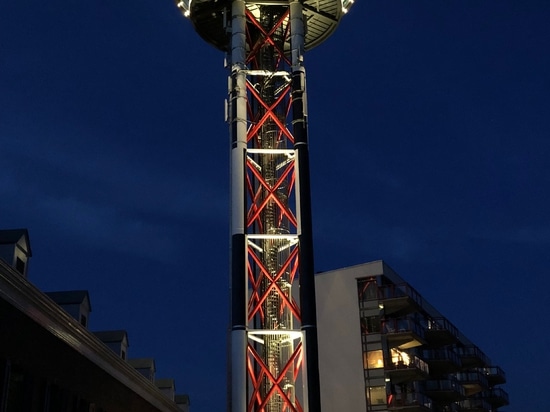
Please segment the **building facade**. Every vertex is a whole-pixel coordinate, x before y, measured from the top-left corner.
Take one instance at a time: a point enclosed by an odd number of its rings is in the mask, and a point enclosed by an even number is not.
[[[486,355],[382,260],[360,265],[317,274],[316,279],[319,343],[319,361],[323,410],[348,411],[459,412],[496,412],[509,403],[507,393],[499,386],[506,382],[504,371],[492,363]]]
[[[133,363],[126,360],[128,341],[126,331],[107,331],[92,333],[87,327],[91,306],[88,291],[71,291],[44,293],[27,280],[28,261],[31,255],[29,238],[26,229],[0,230],[0,412],[189,412],[189,396],[176,397],[173,379],[170,392],[154,383],[154,362],[150,360],[148,366],[153,368],[153,373],[146,376],[143,370],[144,362]]]

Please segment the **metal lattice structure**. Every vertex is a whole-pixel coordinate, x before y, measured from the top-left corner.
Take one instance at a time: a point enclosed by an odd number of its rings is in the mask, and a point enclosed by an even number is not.
[[[310,195],[305,72],[303,61],[304,51],[319,44],[333,32],[351,2],[338,0],[234,1],[178,1],[185,16],[190,17],[198,33],[208,42],[226,52],[229,71],[228,118],[231,141],[231,194],[232,198],[231,227],[232,240],[231,295],[231,391],[230,410],[234,412],[296,412],[321,411],[317,353],[317,340]],[[291,291],[294,284],[299,284],[299,296]]]

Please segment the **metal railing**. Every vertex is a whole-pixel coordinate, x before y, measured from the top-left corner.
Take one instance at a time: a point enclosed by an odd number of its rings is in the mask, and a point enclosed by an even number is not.
[[[466,372],[460,372],[456,374],[457,380],[462,384],[478,384],[484,388],[488,388],[488,384],[487,379],[485,375],[479,371],[472,371],[474,370]]]
[[[379,299],[381,300],[399,298],[404,297],[408,297],[414,301],[418,306],[423,307],[423,298],[413,287],[406,283],[396,284],[384,285],[379,287]]]
[[[468,399],[464,400],[459,402],[459,403],[461,407],[462,411],[468,411],[472,410],[477,411],[483,410],[488,412],[491,411],[491,407],[489,403],[483,399]]]
[[[388,409],[392,410],[409,406],[417,406],[421,405],[430,410],[432,409],[432,400],[424,394],[420,393],[399,393],[397,394],[390,394],[388,398]]]
[[[427,330],[438,330],[447,331],[453,335],[454,337],[458,337],[459,332],[457,328],[449,321],[444,317],[438,317],[436,318],[428,319]]]
[[[427,363],[423,360],[414,355],[410,357],[409,362],[403,361],[392,362],[389,366],[388,369],[410,369],[415,368],[429,375],[429,367]]]
[[[505,382],[506,380],[506,376],[504,371],[498,366],[492,366],[484,368],[484,370],[485,374],[489,380],[492,379],[497,379],[500,381]]]
[[[424,336],[424,329],[416,320],[409,318],[397,318],[393,319],[389,319],[382,321],[382,329],[383,333],[388,334],[392,334],[412,332],[419,336],[423,338]]]
[[[431,380],[426,381],[426,391],[451,391],[455,392],[464,397],[465,393],[463,386],[454,378],[447,379]]]
[[[432,349],[424,350],[423,353],[424,358],[428,361],[433,360],[447,360],[453,363],[458,366],[462,365],[461,364],[460,358],[458,354],[454,350],[450,348],[442,348],[438,349]]]
[[[490,360],[477,346],[473,345],[468,345],[470,346],[464,346],[458,347],[458,352],[461,357],[468,357],[477,358],[481,360],[485,365],[490,365]]]

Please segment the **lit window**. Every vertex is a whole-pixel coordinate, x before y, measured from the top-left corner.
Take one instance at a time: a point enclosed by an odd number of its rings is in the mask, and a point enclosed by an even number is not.
[[[368,387],[367,390],[367,396],[368,404],[371,405],[375,405],[386,404],[386,390],[385,386],[378,386],[374,387]]]
[[[391,349],[391,353],[392,363],[395,365],[409,365],[410,363],[410,356],[405,352],[395,349]]]
[[[377,350],[373,351],[365,352],[363,354],[364,369],[375,369],[384,367],[383,354],[382,350]]]

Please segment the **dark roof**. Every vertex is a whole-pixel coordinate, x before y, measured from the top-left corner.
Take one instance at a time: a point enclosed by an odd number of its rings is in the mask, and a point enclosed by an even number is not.
[[[46,295],[56,303],[59,305],[70,304],[81,304],[86,298],[91,309],[91,304],[88,291],[86,290],[74,290],[72,291],[63,291],[45,292]]]
[[[189,395],[185,394],[175,395],[175,400],[176,404],[185,404],[190,405],[190,400]]]
[[[155,363],[154,358],[135,358],[131,359],[128,359],[128,363],[136,369],[149,368],[155,369]]]
[[[162,379],[157,379],[155,380],[155,384],[159,389],[164,388],[175,388],[175,383],[174,379],[170,378],[160,378]]]
[[[16,229],[0,230],[0,244],[13,244],[18,243],[23,236],[25,238],[25,242],[27,246],[28,256],[32,256],[32,254],[29,237],[27,229],[22,228],[20,229]]]
[[[106,343],[111,342],[122,342],[125,337],[128,342],[128,338],[127,333],[125,330],[115,330],[111,331],[102,331],[92,332],[95,336],[99,338],[102,342]]]

